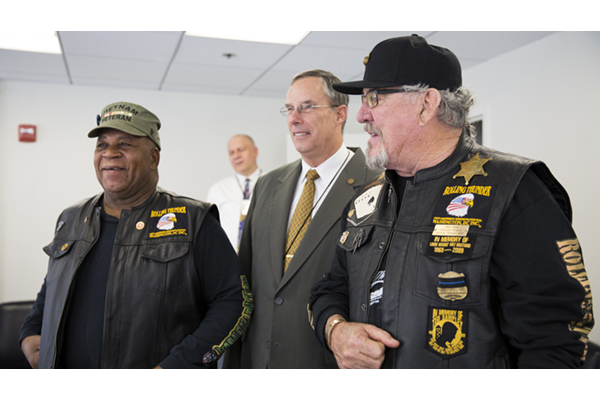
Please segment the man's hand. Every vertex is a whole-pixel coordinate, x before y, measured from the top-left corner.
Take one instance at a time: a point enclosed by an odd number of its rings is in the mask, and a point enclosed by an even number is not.
[[[32,336],[25,337],[21,343],[21,348],[28,361],[33,369],[38,369],[40,347],[41,335],[32,335]]]
[[[399,341],[395,339],[387,332],[373,325],[359,323],[343,322],[335,325],[329,333],[329,341],[328,345],[334,354],[339,367],[343,369],[358,368],[367,368],[376,369],[380,367],[384,360],[386,347],[395,348],[400,345]],[[334,315],[329,318],[327,322],[327,326],[335,319],[342,318],[338,315]]]

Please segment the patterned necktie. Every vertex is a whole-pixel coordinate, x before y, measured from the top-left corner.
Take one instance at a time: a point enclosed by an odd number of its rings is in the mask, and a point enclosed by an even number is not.
[[[311,214],[314,202],[315,186],[314,182],[319,176],[316,170],[312,169],[307,172],[307,180],[304,186],[301,196],[295,209],[289,227],[284,250],[288,250],[285,256],[283,271],[285,273],[306,231],[311,220]]]
[[[249,199],[250,195],[249,180],[250,182],[249,178],[246,178],[245,182],[245,186],[243,194],[243,199]]]

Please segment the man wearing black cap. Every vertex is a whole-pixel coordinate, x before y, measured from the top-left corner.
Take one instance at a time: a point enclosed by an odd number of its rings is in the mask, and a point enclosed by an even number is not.
[[[356,117],[370,135],[366,162],[373,168],[386,167],[385,174],[363,187],[345,208],[334,262],[328,275],[313,287],[310,302],[317,339],[332,351],[341,368],[411,368],[580,367],[585,358],[588,336],[593,325],[592,298],[579,243],[572,228],[569,196],[543,163],[476,145],[467,115],[474,98],[462,85],[461,65],[450,50],[428,44],[425,39],[416,35],[379,42],[365,61],[364,80],[333,85],[336,91],[362,95],[363,103]]]
[[[58,219],[53,241],[43,249],[50,257],[48,272],[34,306],[21,331],[21,347],[33,368],[199,368],[214,367],[218,358],[242,333],[247,325],[252,308],[252,300],[236,254],[219,224],[216,206],[171,193],[157,187],[161,144],[158,132],[161,124],[157,116],[137,104],[118,102],[106,106],[98,117],[98,126],[89,132],[88,137],[97,137],[94,162],[97,178],[104,192],[65,209]]]

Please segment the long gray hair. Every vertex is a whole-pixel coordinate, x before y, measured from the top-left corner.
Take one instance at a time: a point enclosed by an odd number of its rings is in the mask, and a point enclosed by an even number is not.
[[[444,90],[440,90],[441,97],[441,101],[439,106],[438,117],[440,121],[454,128],[457,128],[467,132],[473,138],[476,133],[474,126],[469,122],[468,118],[470,109],[475,102],[472,94],[470,90],[464,87],[459,87],[456,91]],[[428,85],[420,84],[418,85],[409,85],[401,86],[409,92],[424,93],[429,87]]]

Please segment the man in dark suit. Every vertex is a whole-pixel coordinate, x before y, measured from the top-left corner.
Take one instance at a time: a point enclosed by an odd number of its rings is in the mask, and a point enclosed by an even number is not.
[[[382,172],[366,168],[364,154],[359,148],[345,148],[342,134],[347,115],[348,96],[334,91],[331,85],[341,81],[329,72],[311,69],[295,76],[288,91],[285,105],[281,110],[287,121],[292,141],[302,159],[272,171],[258,180],[248,213],[239,251],[240,259],[250,278],[255,307],[249,328],[241,346],[241,354],[232,352],[226,356],[225,367],[260,368],[319,368],[336,367],[335,360],[315,340],[307,309],[311,286],[322,278],[331,265],[340,231],[340,216],[343,208],[359,187]]]

